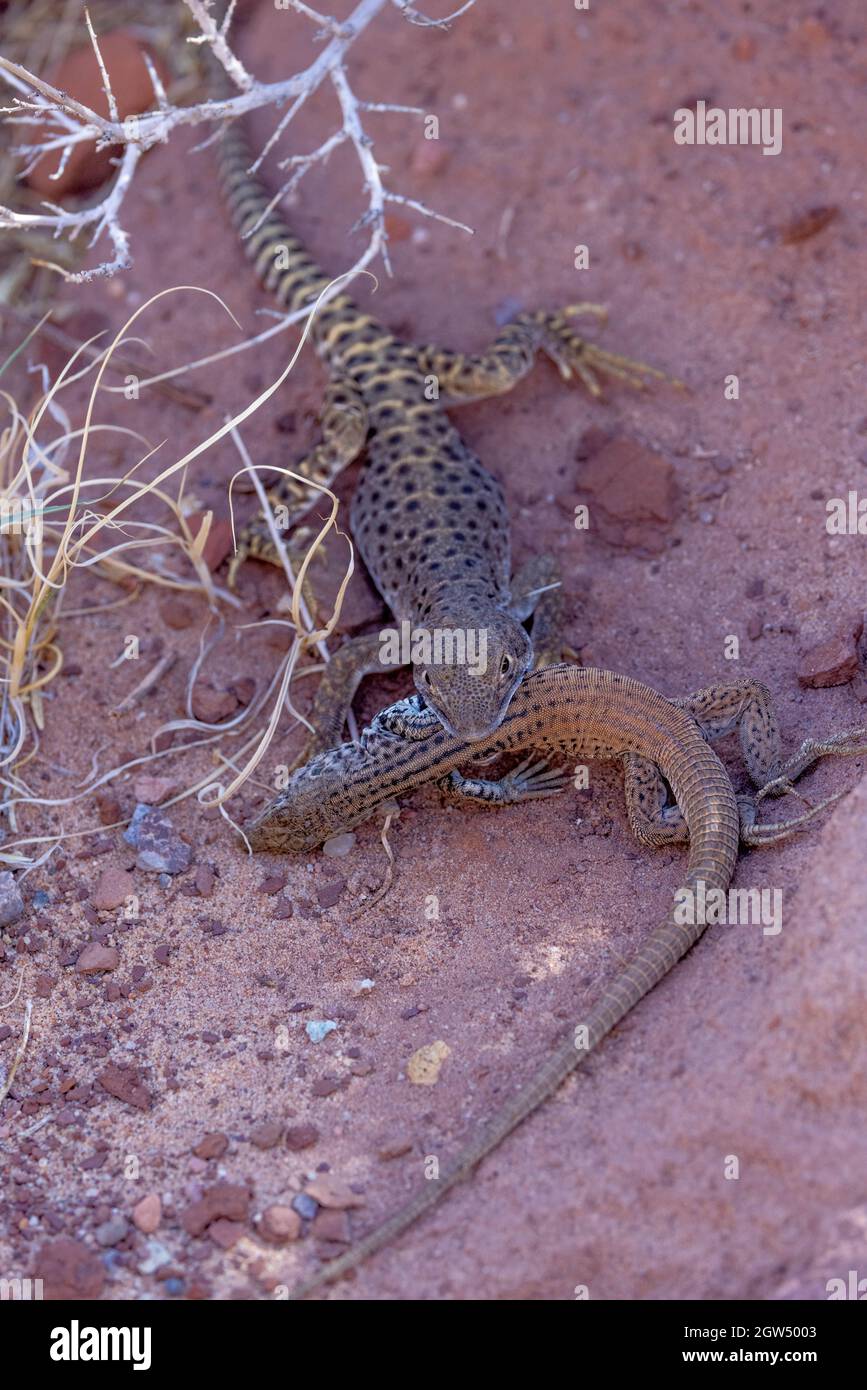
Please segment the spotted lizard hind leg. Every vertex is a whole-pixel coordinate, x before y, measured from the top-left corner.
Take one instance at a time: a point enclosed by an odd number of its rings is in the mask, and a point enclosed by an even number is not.
[[[335,378],[330,381],[324,393],[321,419],[322,441],[292,467],[292,471],[326,488],[362,452],[368,431],[367,411],[359,388],[349,378]],[[288,531],[322,494],[319,489],[297,479],[280,474],[267,493],[277,529],[283,532]],[[240,566],[251,557],[277,566],[282,562],[263,517],[256,518],[240,532],[236,552],[230,564],[228,583],[233,589]],[[296,533],[295,550],[302,557],[319,528],[311,525]]]
[[[509,612],[521,622],[532,616],[531,634],[534,652],[533,669],[559,663],[566,654],[575,655],[562,644],[563,604],[559,565],[552,557],[538,556],[532,558],[519,568],[511,582],[512,599]]]
[[[765,798],[790,794],[799,795],[794,786],[794,781],[820,759],[830,755],[854,756],[867,754],[867,729],[847,731],[822,742],[807,738],[793,756],[784,762],[778,723],[769,690],[757,680],[745,679],[728,685],[714,686],[673,702],[691,713],[709,742],[737,728],[746,765],[757,792],[751,796],[738,796],[742,843],[753,846],[777,843],[795,833],[846,793],[837,793],[814,805],[802,798],[809,809],[803,815],[783,821],[757,824],[758,803]]]
[[[535,761],[530,756],[502,778],[494,781],[463,776],[459,771],[453,771],[437,783],[446,802],[461,807],[499,807],[525,800],[538,799],[557,794],[568,786],[570,777],[560,768],[549,768],[545,761]]]
[[[570,320],[583,313],[604,319],[607,313],[602,305],[581,304],[568,307],[559,312],[538,311],[521,314],[503,328],[486,351],[476,355],[463,354],[431,345],[419,349],[419,365],[424,374],[437,378],[441,399],[447,404],[457,404],[506,393],[531,370],[537,353],[542,351],[555,362],[564,381],[577,377],[593,397],[602,395],[598,375],[620,378],[635,389],[642,389],[650,377],[680,384],[656,368],[598,347],[575,332]]]
[[[367,675],[397,671],[399,666],[382,662],[379,657],[383,649],[379,634],[373,633],[348,639],[333,655],[321,677],[309,718],[314,730],[309,736],[301,752],[291,765],[290,771],[309,761],[318,754],[341,743],[345,723],[355,694],[363,678]]]

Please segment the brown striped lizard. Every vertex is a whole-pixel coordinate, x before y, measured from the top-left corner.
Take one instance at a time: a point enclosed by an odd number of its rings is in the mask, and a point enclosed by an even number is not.
[[[538,351],[553,359],[565,380],[578,379],[594,397],[601,394],[597,373],[617,377],[638,388],[659,371],[593,345],[577,335],[569,319],[583,311],[601,315],[600,306],[580,305],[558,312],[524,312],[502,329],[487,352],[474,356],[403,342],[342,292],[318,309],[311,326],[312,340],[330,375],[321,418],[322,440],[293,470],[321,485],[330,485],[341,470],[364,452],[366,461],[349,511],[352,533],[371,576],[398,623],[412,631],[472,634],[474,651],[484,642],[484,662],[431,660],[423,643],[412,656],[415,685],[449,732],[473,741],[495,729],[530,665],[560,660],[558,578],[553,560],[538,555],[510,579],[510,532],[502,488],[462,439],[442,407],[506,393],[531,369]],[[274,201],[249,169],[253,157],[238,124],[229,127],[221,143],[221,179],[231,215],[262,282],[290,312],[312,304],[331,282],[273,208]],[[363,675],[392,670],[378,632],[345,641],[321,679],[311,717],[315,729],[299,761],[339,742],[354,694]],[[268,495],[285,528],[297,521],[322,494],[304,483],[283,477]],[[230,572],[230,584],[247,556],[280,564],[267,524],[260,517],[243,531]],[[532,634],[522,625],[533,615]]]
[[[464,775],[457,769],[505,754],[530,752],[557,759],[617,759],[624,765],[626,806],[632,831],[643,845],[689,842],[688,864],[676,901],[710,902],[713,890],[727,891],[735,869],[739,844],[756,847],[786,838],[843,793],[828,798],[793,820],[758,824],[759,801],[792,791],[794,780],[826,754],[867,754],[867,728],[836,735],[822,742],[807,739],[790,759],[783,761],[778,723],[767,688],[752,679],[711,687],[686,698],[669,700],[636,680],[606,671],[557,664],[529,675],[518,690],[496,731],[477,743],[467,743],[449,732],[417,695],[381,711],[359,741],[326,752],[293,774],[283,792],[245,829],[255,851],[306,851],[366,818],[380,804],[435,779],[450,799],[460,804],[494,806],[555,793],[566,783],[565,775],[529,759],[497,782]],[[481,1123],[469,1144],[437,1180],[428,1181],[404,1207],[299,1287],[299,1297],[360,1264],[427,1211],[558,1088],[560,1084],[699,939],[707,923],[699,910],[686,922],[674,907],[664,922],[649,933],[631,961],[617,973],[566,1039],[557,1043],[542,1066],[489,1121]],[[724,767],[707,743],[736,729],[755,794],[736,796]]]

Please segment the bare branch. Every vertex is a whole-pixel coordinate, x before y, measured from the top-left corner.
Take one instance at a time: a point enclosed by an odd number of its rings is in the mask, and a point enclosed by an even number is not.
[[[199,25],[201,33],[189,39],[189,42],[209,45],[215,57],[238,87],[248,92],[255,84],[254,79],[232,52],[226,39],[225,35],[234,5],[230,6],[225,26],[218,28],[210,13],[212,0],[183,0]]]
[[[274,208],[297,187],[304,175],[313,164],[325,161],[333,149],[344,142],[347,137],[343,129],[335,132],[314,151],[310,155],[290,156],[279,164],[280,169],[294,166],[294,172],[281,188],[269,201],[257,219],[244,235],[244,240],[252,236],[270,215]]]
[[[301,0],[288,0],[289,5],[299,13],[303,14],[321,26],[321,35],[329,33],[337,37],[346,37],[351,33],[350,26],[351,21],[343,24],[331,16],[324,16],[313,9]]]
[[[100,71],[103,89],[107,100],[110,118],[114,123],[119,121],[119,114],[116,101],[110,81],[108,72],[104,62],[90,16],[89,11],[85,8],[85,19],[90,39]]]
[[[431,18],[422,14],[411,5],[408,0],[392,0],[396,7],[412,24],[422,27],[433,27],[445,29],[454,21],[475,5],[475,0],[468,0],[455,11],[449,15],[439,19]]]
[[[356,102],[341,64],[331,72],[331,78],[343,115],[343,128],[353,144],[364,175],[369,204],[361,224],[373,227],[367,254],[367,262],[380,253],[388,273],[391,274],[384,220],[384,206],[385,196],[380,174],[380,168],[373,155],[372,143],[364,131]]]
[[[423,215],[473,235],[473,229],[467,225],[429,208],[423,202],[385,191],[384,196],[386,202],[401,204],[409,207]]]
[[[169,105],[164,87],[150,55],[144,48],[142,54],[152,85],[159,110],[165,112]]]
[[[237,95],[180,107],[170,105],[156,69],[147,54],[144,59],[154,91],[156,108],[122,121],[90,18],[86,13],[87,29],[95,52],[110,113],[108,119],[15,63],[0,56],[0,77],[20,95],[5,112],[10,122],[41,125],[41,138],[17,148],[30,170],[47,153],[60,151],[59,166],[50,177],[59,179],[76,145],[94,141],[98,149],[121,147],[117,173],[109,192],[92,207],[69,210],[45,200],[39,212],[27,213],[0,206],[0,228],[44,227],[73,238],[84,229],[92,230],[92,243],[107,235],[114,255],[95,268],[72,275],[53,266],[77,282],[115,273],[131,264],[128,235],[120,221],[122,205],[143,152],[166,141],[179,126],[208,124],[217,128],[197,149],[210,144],[224,123],[266,106],[289,106],[250,169],[255,172],[310,96],[329,78],[341,109],[341,125],[310,154],[288,156],[278,166],[292,173],[268,205],[265,216],[298,185],[306,172],[346,141],[352,144],[363,176],[367,207],[356,225],[371,228],[369,244],[347,276],[356,276],[379,254],[390,271],[385,223],[385,203],[401,203],[449,225],[469,232],[463,223],[435,212],[419,202],[384,189],[383,168],[374,157],[373,144],[362,123],[362,111],[425,114],[416,107],[360,100],[351,89],[344,62],[351,45],[389,1],[360,0],[344,23],[320,13],[302,0],[287,0],[288,6],[320,26],[322,38],[331,35],[320,54],[308,67],[280,82],[258,82],[231,51],[227,36],[236,3],[231,0],[220,24],[212,15],[213,0],[183,0],[200,29],[190,41],[207,45],[239,91]],[[411,22],[440,27],[448,21],[430,21],[402,0],[392,0]],[[469,4],[448,17],[455,19]]]

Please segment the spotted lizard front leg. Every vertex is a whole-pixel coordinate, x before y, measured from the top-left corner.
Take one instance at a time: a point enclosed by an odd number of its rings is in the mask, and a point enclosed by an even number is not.
[[[385,663],[380,659],[383,649],[379,634],[373,633],[348,639],[333,655],[321,677],[310,716],[314,731],[309,736],[303,748],[291,765],[290,770],[309,762],[320,753],[338,744],[342,738],[344,726],[356,692],[362,680],[367,675],[389,673],[399,669],[397,665]]]
[[[366,441],[368,427],[367,412],[360,389],[350,378],[338,377],[331,380],[325,390],[321,418],[322,441],[298,462],[292,465],[293,471],[325,487],[329,487],[340,472],[360,454]],[[277,483],[268,488],[267,494],[279,530],[288,531],[321,495],[320,489],[280,473]],[[258,515],[241,531],[228,574],[229,587],[234,587],[238,571],[247,559],[254,558],[278,566],[281,561],[265,519]],[[294,533],[292,550],[293,556],[303,555],[319,528],[310,526]]]
[[[637,390],[646,386],[645,378],[669,379],[664,373],[648,365],[598,347],[575,333],[570,320],[581,314],[591,314],[598,318],[606,318],[604,306],[580,303],[558,312],[541,311],[522,313],[503,328],[486,351],[476,355],[463,354],[431,345],[419,348],[419,364],[424,374],[435,377],[443,404],[458,404],[502,394],[510,390],[532,369],[537,352],[543,352],[555,362],[564,381],[576,376],[594,397],[602,394],[597,374],[619,378]]]
[[[510,587],[512,596],[508,611],[522,623],[532,616],[531,634],[533,645],[533,670],[559,663],[566,654],[575,655],[562,643],[563,615],[562,587],[558,562],[551,557],[543,555],[531,558],[513,576]]]

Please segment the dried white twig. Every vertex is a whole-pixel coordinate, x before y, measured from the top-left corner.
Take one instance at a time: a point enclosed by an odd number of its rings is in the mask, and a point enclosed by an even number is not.
[[[52,267],[76,283],[113,274],[131,264],[129,237],[119,217],[141,155],[184,125],[222,125],[264,106],[289,107],[250,170],[254,172],[310,96],[329,78],[340,107],[342,124],[310,154],[288,156],[279,166],[293,172],[269,207],[294,190],[309,168],[325,160],[339,144],[351,143],[363,175],[368,208],[355,225],[370,229],[369,242],[349,272],[353,278],[380,254],[388,267],[385,203],[394,202],[468,232],[464,223],[434,212],[419,201],[385,190],[371,139],[363,127],[362,111],[424,114],[414,107],[358,99],[348,80],[345,61],[350,46],[385,6],[389,0],[360,0],[344,22],[322,14],[300,0],[287,0],[292,9],[319,25],[317,36],[329,40],[309,67],[281,81],[266,84],[253,77],[232,51],[227,37],[236,4],[231,0],[221,24],[212,15],[213,0],[183,0],[200,28],[188,41],[207,46],[240,93],[236,96],[179,107],[171,105],[150,59],[145,58],[155,97],[155,109],[122,121],[90,16],[85,12],[88,31],[98,63],[109,110],[107,118],[18,65],[0,56],[0,76],[19,95],[1,112],[13,124],[41,126],[39,138],[15,150],[26,160],[25,173],[45,155],[59,150],[59,165],[51,177],[58,180],[77,144],[93,142],[97,149],[118,148],[117,171],[109,192],[91,208],[66,209],[46,200],[41,212],[27,213],[0,206],[0,228],[44,227],[73,238],[84,229],[92,231],[91,246],[105,234],[113,245],[113,256],[91,269],[71,274],[58,265]],[[471,0],[444,20],[430,20],[403,0],[392,1],[412,24],[441,28],[471,7]]]
[[[91,42],[100,71],[103,89],[108,105],[110,119],[115,123],[119,121],[119,114],[116,99],[110,82],[109,75],[102,56],[89,12],[85,7],[85,20]]]
[[[456,19],[462,15],[473,6],[476,0],[468,0],[450,15],[437,19],[426,16],[409,4],[409,0],[392,0],[395,5],[409,22],[420,27],[433,27],[445,29]]]
[[[170,651],[162,656],[155,665],[135,687],[110,712],[116,716],[133,708],[172,668],[177,660],[177,654]]]
[[[210,13],[212,0],[183,0],[199,25],[201,33],[190,38],[188,42],[209,45],[214,55],[237,86],[246,91],[250,90],[254,84],[254,79],[232,52],[226,39],[226,35],[234,9],[234,0],[230,4],[223,25],[218,28]]]

